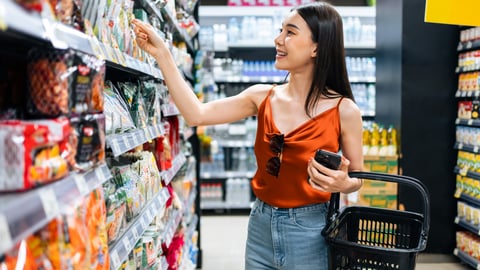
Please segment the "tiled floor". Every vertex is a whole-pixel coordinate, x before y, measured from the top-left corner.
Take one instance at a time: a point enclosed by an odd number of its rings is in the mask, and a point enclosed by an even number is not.
[[[202,265],[202,269],[207,270],[244,270],[244,253],[248,216],[246,215],[203,215],[201,218],[201,247],[203,252]],[[460,270],[473,269],[459,263],[454,256],[426,254],[419,254],[417,260],[417,265],[416,270]]]

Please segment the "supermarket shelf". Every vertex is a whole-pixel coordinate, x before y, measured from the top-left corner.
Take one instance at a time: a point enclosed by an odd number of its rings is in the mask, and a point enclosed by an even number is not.
[[[275,48],[273,40],[260,41],[256,40],[244,40],[234,43],[230,43],[222,49],[215,50],[219,52],[226,51],[230,49],[244,49],[259,48],[270,49],[274,50]],[[357,43],[346,42],[344,46],[346,50],[347,49],[365,49],[372,50],[376,48],[376,45],[374,41],[370,42],[355,42]]]
[[[1,25],[4,25],[4,31],[11,31],[15,33],[20,33],[27,37],[33,38],[51,45],[58,49],[65,49],[69,48],[86,53],[91,54],[106,60],[108,66],[112,68],[120,69],[129,73],[137,74],[141,73],[159,79],[164,79],[160,70],[121,52],[117,49],[113,49],[111,46],[99,43],[97,39],[89,36],[71,27],[58,22],[46,19],[35,13],[29,13],[13,1],[3,1],[0,5],[0,29],[2,29]],[[1,23],[3,18],[3,24]]]
[[[471,232],[477,234],[475,235],[480,235],[480,226],[476,225],[473,224],[465,220],[464,218],[456,217],[455,219],[455,223],[468,230]]]
[[[351,76],[353,77],[349,77],[350,84],[351,83],[376,83],[376,77],[373,76],[369,77],[361,77]]]
[[[476,41],[463,42],[459,42],[458,46],[457,47],[457,51],[459,52],[471,50],[476,49],[480,49],[480,40],[474,40]]]
[[[216,78],[214,82],[221,83],[282,83],[287,81],[286,75],[284,76],[236,76],[228,75],[226,76],[221,76],[220,78]],[[350,83],[375,83],[377,78],[373,77],[350,77],[349,79]]]
[[[286,81],[286,76],[222,76],[221,78],[217,78],[216,77],[215,82],[220,83],[281,83]]]
[[[172,214],[171,218],[169,219],[167,224],[165,225],[165,229],[162,234],[161,237],[162,240],[165,244],[167,248],[169,247],[180,223],[182,219],[182,213],[179,211],[174,211]]]
[[[290,6],[255,6],[255,8],[247,6],[230,6],[226,9],[225,6],[201,6],[199,9],[199,17],[232,17],[255,16],[265,17],[270,16],[274,16],[280,14],[285,14],[289,12],[292,7]],[[336,9],[342,17],[356,16],[361,17],[370,17],[374,18],[376,15],[376,11],[375,7],[349,7],[338,6]]]
[[[471,205],[473,205],[480,208],[480,200],[472,196],[465,194],[462,193],[460,196],[460,200],[461,199],[466,202],[467,202]]]
[[[83,174],[72,173],[63,179],[47,185],[28,191],[20,193],[3,194],[0,197],[0,240],[0,255],[11,249],[17,243],[46,225],[52,219],[62,213],[63,207],[69,205],[80,197],[86,195],[112,177],[109,170],[105,164],[103,164],[93,170]],[[22,211],[17,210],[22,209]]]
[[[237,178],[241,178],[245,177],[247,178],[251,178],[254,176],[255,172],[232,171],[213,171],[211,172],[201,172],[200,175],[201,179],[218,179]]]
[[[250,209],[253,202],[245,203],[229,203],[221,201],[201,201],[201,209],[206,210],[228,209]]]
[[[480,95],[480,91],[476,90],[467,91],[463,90],[458,90],[455,92],[455,96],[456,98],[473,97],[479,97]]]
[[[197,214],[194,214],[191,219],[186,230],[185,231],[185,239],[191,240],[193,236],[195,231],[196,231],[197,223],[199,222],[199,218]]]
[[[469,171],[463,169],[457,166],[456,168],[455,166],[454,172],[463,176],[466,176],[470,178],[475,179],[480,181],[480,173]]]
[[[161,109],[164,117],[165,116],[172,116],[179,115],[180,113],[177,107],[173,104],[163,104],[161,107]]]
[[[168,190],[164,186],[145,207],[144,209],[130,226],[125,231],[125,233],[109,248],[111,262],[110,267],[111,270],[115,270],[120,268],[122,263],[127,259],[128,255],[133,249],[156,215],[160,212],[159,210],[164,208],[167,201],[170,197]]]
[[[457,118],[455,122],[456,125],[460,125],[476,127],[480,127],[480,119],[463,119]]]
[[[456,142],[454,146],[454,149],[475,153],[479,153],[479,146],[475,146],[458,142]]]
[[[154,1],[145,0],[141,0],[139,1],[141,5],[147,12],[151,14],[155,14],[158,17],[163,21],[166,20],[171,26],[172,24],[176,34],[178,34],[182,40],[186,43],[187,47],[190,51],[194,51],[194,48],[190,37],[186,30],[180,26],[177,20],[167,9],[163,8],[157,8],[153,2]]]
[[[44,28],[39,15],[37,14],[31,14],[25,10],[13,1],[0,1],[0,29],[4,31],[10,31],[18,33],[36,39],[43,41],[46,39]]]
[[[162,125],[158,125],[156,126],[152,126],[145,128],[141,129],[137,129],[133,131],[119,134],[108,135],[106,139],[107,146],[112,149],[112,151],[115,157],[120,155],[138,146],[140,146],[146,142],[153,139],[164,135],[165,133]]]
[[[457,67],[455,70],[456,73],[463,73],[467,72],[476,71],[480,70],[480,64],[476,64],[472,65],[463,67]]]
[[[253,141],[241,140],[219,140],[218,143],[219,146],[224,147],[230,147],[234,148],[245,147],[253,147],[254,145]]]
[[[475,269],[480,269],[480,261],[470,256],[470,255],[463,251],[457,248],[455,248],[453,254],[459,258],[459,259]]]
[[[169,170],[162,172],[165,185],[168,185],[174,178],[180,169],[184,164],[186,162],[186,158],[184,154],[178,154],[173,161],[172,166]]]

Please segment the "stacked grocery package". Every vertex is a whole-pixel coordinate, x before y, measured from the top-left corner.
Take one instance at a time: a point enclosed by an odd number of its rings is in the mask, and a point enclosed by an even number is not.
[[[196,269],[198,249],[198,217],[196,210],[196,161],[188,141],[193,132],[187,127],[171,99],[161,73],[154,60],[137,47],[130,20],[135,17],[153,24],[170,44],[179,68],[185,74],[193,74],[193,48],[191,40],[199,29],[192,15],[196,5],[195,1],[177,7],[174,2],[120,0],[114,1],[78,0],[19,0],[0,2],[0,39],[0,156],[0,269]]]
[[[397,174],[399,173],[398,158],[399,155],[397,131],[393,125],[387,126],[374,121],[364,121],[363,138],[364,171]],[[359,191],[352,193],[347,196],[343,196],[344,200],[341,201],[347,205],[359,205],[395,209],[399,208],[398,201],[398,188],[397,183],[376,181],[372,180],[365,180],[363,186]]]
[[[457,216],[454,221],[459,225],[459,229],[456,233],[456,238],[457,246],[454,252],[462,261],[473,267],[480,265],[480,203],[479,199],[480,189],[480,175],[479,164],[480,153],[479,149],[480,143],[479,139],[480,129],[479,113],[480,79],[479,71],[480,69],[480,27],[465,27],[460,30],[460,39],[458,47],[458,65],[456,69],[458,76],[458,87],[454,96],[458,99],[458,110],[456,122],[456,140],[455,147],[458,151],[456,168],[454,170],[456,173],[456,190],[454,196],[458,199],[457,204]]]

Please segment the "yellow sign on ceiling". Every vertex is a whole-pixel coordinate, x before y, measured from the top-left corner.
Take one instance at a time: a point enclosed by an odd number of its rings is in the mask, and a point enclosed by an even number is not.
[[[425,18],[425,22],[457,25],[472,26],[480,26],[480,0],[426,0]]]

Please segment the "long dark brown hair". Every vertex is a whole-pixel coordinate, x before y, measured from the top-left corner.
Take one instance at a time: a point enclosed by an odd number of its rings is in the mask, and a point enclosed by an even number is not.
[[[291,11],[296,11],[306,22],[312,33],[312,38],[313,42],[317,43],[317,53],[314,66],[314,75],[304,107],[307,114],[310,118],[316,104],[322,95],[331,98],[343,96],[354,100],[346,68],[342,18],[332,5],[324,2],[314,2],[295,7]],[[338,94],[332,94],[328,89],[334,90]]]

